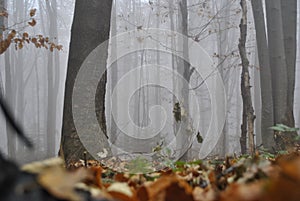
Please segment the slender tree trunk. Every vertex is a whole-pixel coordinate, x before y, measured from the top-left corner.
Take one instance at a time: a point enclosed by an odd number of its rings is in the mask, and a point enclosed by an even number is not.
[[[112,45],[111,50],[112,54],[115,54],[117,59],[117,41],[115,37],[116,37],[117,33],[117,0],[115,0],[114,3],[112,11],[112,20],[111,27]],[[111,76],[111,89],[110,93],[112,94],[115,87],[118,81],[118,61],[115,61],[115,62],[111,68],[110,70]],[[111,141],[114,142],[117,136],[117,131],[118,131],[117,127],[116,122],[118,122],[117,116],[112,116],[114,115],[110,114],[110,136],[109,136]],[[110,108],[110,111],[115,110],[113,111],[118,111],[118,96],[116,95],[114,100],[109,100],[112,101],[111,104],[114,108]]]
[[[261,128],[262,142],[265,149],[271,150],[275,147],[274,132],[268,128],[274,125],[274,118],[272,88],[272,82],[271,69],[269,61],[269,53],[266,35],[266,31],[265,26],[263,8],[262,1],[258,0],[252,0],[251,3],[252,3],[253,15],[255,24],[256,34],[257,47],[259,63],[260,72],[261,94],[262,107],[261,110]]]
[[[182,109],[186,112],[181,118],[179,134],[176,136],[177,148],[181,152],[190,147],[186,147],[189,135],[187,131],[188,125],[190,120],[189,113],[189,88],[188,84],[190,81],[190,68],[189,59],[188,36],[188,19],[187,0],[179,0],[179,9],[180,13],[178,30],[183,36],[182,41],[179,41],[181,46],[179,48],[183,53],[182,55],[183,59],[179,58],[177,69],[178,73],[183,77],[183,81],[178,80],[180,85],[180,92],[182,100],[181,104]],[[188,160],[188,153],[185,153],[181,159],[184,160]]]
[[[248,147],[250,154],[254,154],[255,149],[254,138],[254,119],[255,119],[251,96],[250,76],[249,73],[249,62],[247,56],[246,48],[247,32],[247,5],[246,0],[241,0],[240,4],[242,9],[242,18],[240,24],[240,36],[239,43],[238,47],[242,62],[241,88],[243,101],[243,123],[241,127],[242,131],[240,140],[242,153],[246,152],[246,146],[247,132],[248,134]]]
[[[3,32],[5,27],[5,18],[4,16],[0,16],[0,35],[3,36]],[[3,83],[1,73],[0,71],[0,96],[4,96],[4,92]],[[6,6],[5,4],[5,0],[0,0],[0,11],[1,13],[5,11]]]
[[[47,81],[48,85],[47,93],[48,91],[47,120],[47,156],[50,157],[56,156],[55,155],[56,129],[56,123],[57,101],[58,94],[59,76],[59,60],[58,56],[57,51],[53,52],[49,51],[48,56],[48,61],[47,72],[48,77]],[[50,1],[46,1],[46,5],[49,16],[48,15],[49,23],[49,28],[50,38],[55,39],[56,43],[58,41],[57,18],[57,10],[56,12],[57,7],[56,0],[52,0],[50,5]]]

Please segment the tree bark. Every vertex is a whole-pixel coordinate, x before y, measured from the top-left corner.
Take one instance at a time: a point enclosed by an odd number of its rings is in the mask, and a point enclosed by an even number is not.
[[[272,82],[271,69],[269,61],[269,53],[267,41],[266,34],[262,1],[258,0],[251,0],[256,33],[257,48],[258,54],[260,74],[261,90],[261,127],[262,143],[264,147],[269,150],[272,150],[275,146],[274,136],[274,132],[269,128],[274,125],[273,101],[272,92]]]
[[[75,128],[72,111],[72,99],[73,89],[76,77],[81,65],[90,52],[100,44],[109,39],[110,23],[112,3],[112,0],[94,1],[77,0],[75,4],[75,9],[73,23],[71,33],[70,53],[69,56],[67,76],[65,94],[62,136],[61,145],[65,160],[67,164],[72,161],[75,161],[83,157],[85,149],[80,140]],[[101,113],[100,117],[102,129],[104,129],[103,125],[105,124],[103,120],[104,116],[104,99],[106,78],[102,78],[97,88],[97,95],[99,95],[99,105],[96,104],[96,114]],[[86,157],[93,158],[89,153]],[[106,59],[107,56],[102,59]]]
[[[271,70],[272,78],[272,84],[274,107],[274,119],[275,123],[286,123],[286,117],[285,117],[287,109],[287,87],[288,89],[287,74],[286,61],[285,54],[283,36],[283,28],[281,7],[280,0],[266,0],[266,13],[267,19],[268,37],[269,53]]]
[[[284,48],[286,60],[287,72],[288,81],[287,100],[287,112],[286,114],[287,122],[286,122],[288,126],[293,127],[295,126],[294,113],[293,114],[294,100],[295,78],[296,55],[297,43],[297,0],[281,0],[282,19],[283,29]]]
[[[268,32],[269,53],[272,78],[272,84],[274,107],[274,122],[277,124],[281,123],[287,125],[294,125],[293,108],[291,105],[293,103],[294,85],[293,62],[294,64],[293,58],[295,53],[293,53],[295,46],[290,44],[290,40],[295,42],[295,37],[293,40],[295,22],[293,10],[297,8],[289,8],[290,1],[284,3],[279,0],[266,0],[266,8]],[[285,132],[283,135],[277,136],[275,140],[277,145],[277,148],[281,150],[292,146],[295,133]],[[292,15],[292,23],[286,22],[290,20],[290,15]],[[288,28],[292,30],[283,30]],[[282,11],[282,6],[285,7]],[[288,57],[289,61],[285,60]],[[287,44],[285,49],[285,43]],[[286,51],[288,55],[286,55]]]
[[[240,141],[241,143],[241,147],[242,153],[245,153],[247,133],[248,131],[248,146],[249,152],[253,155],[255,151],[254,134],[254,118],[255,120],[254,110],[252,105],[251,92],[250,80],[249,71],[249,62],[247,56],[246,48],[247,30],[247,5],[246,0],[241,0],[240,4],[242,9],[242,18],[240,24],[240,36],[239,43],[238,47],[242,62],[241,88],[243,103],[243,123],[241,127],[242,132]]]
[[[57,51],[53,52],[49,51],[48,56],[48,64],[47,69],[48,73],[48,77],[47,81],[48,85],[47,91],[48,95],[47,116],[47,157],[51,157],[55,156],[56,131],[56,120],[57,102],[59,82],[59,57]],[[47,10],[49,13],[49,29],[50,37],[55,38],[55,42],[59,41],[58,40],[57,19],[57,13],[56,8],[57,10],[56,0],[52,0],[50,5],[50,1],[46,1]]]

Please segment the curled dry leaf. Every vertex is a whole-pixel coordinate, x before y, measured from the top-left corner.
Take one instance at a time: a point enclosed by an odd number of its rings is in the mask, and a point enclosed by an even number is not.
[[[8,13],[6,11],[2,11],[1,13],[0,11],[0,16],[2,17],[6,17],[7,18],[8,17]]]
[[[107,188],[108,193],[114,198],[121,201],[137,201],[136,195],[132,188],[126,183],[117,182],[112,184]]]
[[[28,23],[29,25],[33,27],[34,26],[36,25],[36,21],[37,20],[33,19],[29,22]]]
[[[21,170],[27,172],[36,174],[41,173],[48,168],[55,166],[63,166],[64,162],[61,158],[57,157],[56,158],[52,158],[41,161],[33,162],[25,165],[21,167]]]
[[[55,166],[47,169],[38,175],[38,183],[42,186],[51,194],[55,197],[61,199],[66,200],[79,201],[83,199],[75,192],[75,185],[80,182],[84,180],[90,179],[91,175],[91,174],[88,170],[81,168],[74,172],[68,172],[63,168],[59,166]]]
[[[30,12],[30,17],[33,17],[35,15],[36,11],[35,7],[34,9],[31,9]]]
[[[192,189],[188,184],[188,183],[183,180],[179,179],[176,175],[170,175],[168,176],[164,176],[147,186],[143,186],[138,190],[137,195],[139,200],[142,201],[155,201],[176,200],[193,201]]]
[[[193,191],[193,193],[194,201],[212,201],[216,200],[216,194],[214,190],[212,188],[208,188],[204,189],[200,187],[195,187]]]

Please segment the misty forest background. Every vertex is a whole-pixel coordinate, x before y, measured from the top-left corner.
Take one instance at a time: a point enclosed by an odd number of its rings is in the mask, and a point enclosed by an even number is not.
[[[223,80],[227,98],[226,119],[221,136],[209,156],[223,156],[227,154],[239,153],[251,150],[251,143],[242,142],[241,138],[247,129],[251,133],[251,109],[248,105],[253,105],[255,117],[253,128],[255,147],[263,147],[270,151],[288,148],[288,143],[274,141],[274,131],[268,128],[280,123],[292,128],[300,126],[300,57],[299,44],[300,35],[299,24],[299,0],[268,0],[262,1],[216,0],[116,0],[112,2],[108,0],[95,1],[71,0],[0,0],[0,27],[3,41],[16,29],[12,43],[0,56],[0,91],[11,107],[18,121],[35,145],[35,150],[30,150],[14,136],[2,113],[0,117],[0,143],[1,151],[22,164],[23,163],[55,156],[60,152],[68,162],[82,158],[84,149],[74,129],[70,113],[72,91],[74,75],[87,55],[98,45],[112,36],[134,30],[146,30],[152,28],[160,28],[179,32],[198,43],[206,50],[211,57]],[[186,63],[162,52],[138,51],[118,60],[101,81],[97,90],[98,97],[104,103],[95,107],[101,129],[109,131],[109,138],[116,139],[119,144],[133,143],[118,137],[118,129],[110,114],[105,113],[104,106],[109,110],[110,95],[121,77],[135,67],[143,65],[166,65],[183,74],[192,70]],[[141,127],[149,124],[148,115],[152,105],[162,105],[170,116],[176,101],[171,93],[157,88],[142,88],[132,98],[130,109],[134,122]],[[195,89],[201,105],[199,116],[200,126],[199,130],[204,138],[210,123],[212,108],[208,88],[204,84]],[[250,78],[251,92],[252,101],[247,100],[243,102],[241,90],[246,77],[241,78],[241,74],[244,69],[249,69]],[[204,145],[196,139],[183,157],[189,160],[199,157],[198,152]],[[113,107],[118,108],[118,121],[124,124],[128,120],[123,114],[122,93],[113,101]],[[59,46],[46,48],[38,47],[32,38],[43,37],[57,45],[62,45],[62,51]],[[163,131],[171,136],[176,129],[176,121],[173,117],[168,119]],[[247,28],[246,54],[241,57],[243,45],[240,39],[240,28]],[[191,73],[191,77],[186,77],[193,87],[206,80],[196,73]],[[241,8],[240,2],[247,3],[247,27],[240,26],[242,16],[246,14]],[[175,50],[179,48],[173,38],[169,37],[165,42]],[[117,50],[119,43],[114,46],[108,46],[108,58]],[[23,37],[28,32],[29,44],[14,40]],[[164,75],[158,73],[158,82],[165,79]],[[169,86],[175,86],[176,80],[170,80]],[[36,9],[34,16],[29,15],[31,10]],[[184,101],[183,106],[189,108],[188,101]],[[160,117],[156,116],[156,121],[159,125]],[[148,77],[146,69],[142,76]],[[243,56],[247,57],[249,64],[244,60]],[[252,140],[247,136],[243,139]],[[183,98],[190,95],[183,94]]]

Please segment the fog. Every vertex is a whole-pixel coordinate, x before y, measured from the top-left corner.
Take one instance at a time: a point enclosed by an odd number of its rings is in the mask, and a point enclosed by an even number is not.
[[[188,40],[198,42],[189,49],[189,62],[196,67],[188,83],[191,92],[188,96],[188,112],[187,122],[189,130],[180,130],[180,124],[174,117],[174,107],[176,103],[186,104],[180,91],[186,81],[173,70],[182,65],[180,57],[185,57],[175,41],[185,40],[178,34],[174,34],[180,27],[178,12],[179,6],[172,0],[140,1],[116,0],[112,11],[111,30],[108,53],[106,97],[106,120],[108,135],[114,153],[118,154],[128,152],[149,153],[158,145],[166,143],[176,157],[185,153],[188,159],[211,156],[223,156],[227,154],[240,153],[240,129],[242,114],[242,102],[240,88],[241,63],[238,50],[240,14],[239,1],[229,0],[188,0]],[[36,147],[30,151],[15,136],[6,123],[2,114],[0,121],[1,130],[0,139],[0,147],[1,151],[21,164],[27,162],[56,156],[60,145],[64,97],[64,92],[71,31],[75,0],[54,0],[48,1],[34,0],[28,1],[20,0],[16,1],[6,0],[6,8],[9,15],[5,20],[5,26],[16,30],[20,33],[27,32],[32,36],[42,35],[55,43],[63,46],[62,51],[36,48],[34,44],[25,44],[23,48],[16,50],[13,44],[0,57],[1,91],[12,109],[17,120]],[[260,70],[258,62],[254,23],[250,5],[248,7],[248,34],[247,47],[252,88],[253,101],[256,117],[255,130],[256,144],[261,145],[260,118],[261,103],[260,96]],[[300,127],[300,50],[297,56],[294,110],[296,127]],[[31,8],[37,8],[34,18],[37,23],[34,27],[28,26],[29,14]],[[189,132],[191,137],[185,137],[187,145],[179,146],[172,141]],[[203,143],[198,142],[195,135],[199,132],[204,139]],[[299,50],[300,31],[298,22],[298,39],[297,50]]]

